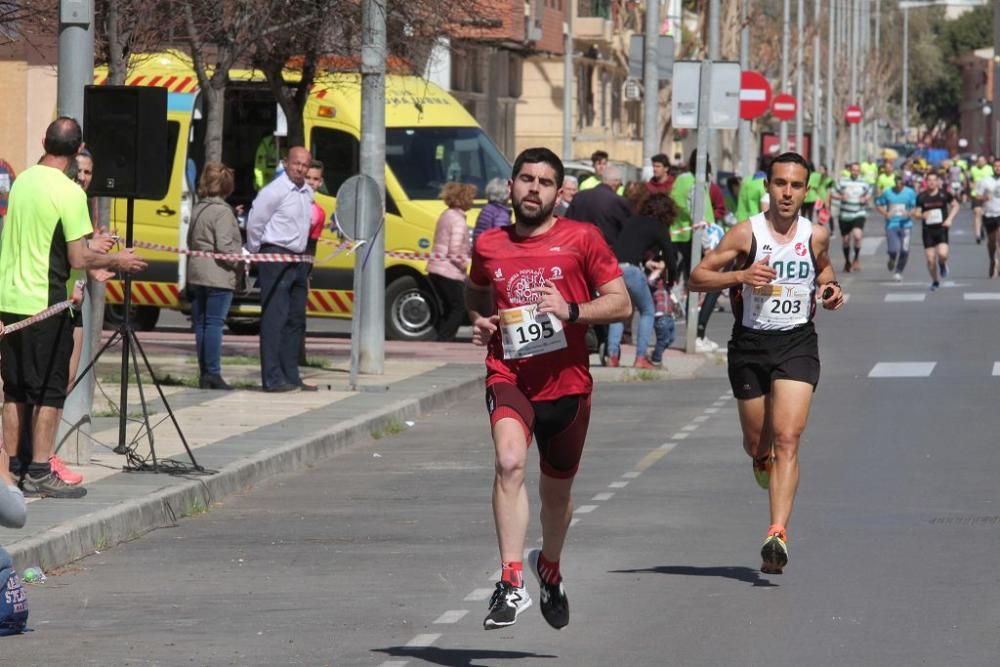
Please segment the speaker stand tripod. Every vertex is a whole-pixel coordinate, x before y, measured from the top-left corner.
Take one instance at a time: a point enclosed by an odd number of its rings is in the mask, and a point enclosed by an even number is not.
[[[210,473],[204,467],[198,464],[172,409],[160,385],[130,321],[129,313],[131,302],[131,274],[124,274],[124,304],[122,321],[118,328],[94,356],[90,362],[78,375],[73,387],[94,368],[100,357],[116,342],[122,342],[122,352],[120,374],[119,429],[117,446],[112,451],[126,457],[125,471],[138,472],[164,472],[172,474],[199,473]],[[140,355],[171,421],[190,460],[190,464],[157,457],[154,438],[154,427],[150,423],[150,414],[145,395],[139,364]],[[127,443],[128,401],[129,372],[134,372],[142,410],[143,426],[131,441]],[[126,211],[126,247],[132,247],[133,233],[134,200],[128,197]],[[145,458],[137,453],[138,442],[143,435],[148,437],[149,453]]]

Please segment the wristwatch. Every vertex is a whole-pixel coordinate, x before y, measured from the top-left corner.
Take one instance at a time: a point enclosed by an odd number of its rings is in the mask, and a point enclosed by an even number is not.
[[[579,319],[580,313],[579,305],[574,302],[569,302],[568,305],[569,312],[569,316],[567,320],[568,323],[574,323]]]

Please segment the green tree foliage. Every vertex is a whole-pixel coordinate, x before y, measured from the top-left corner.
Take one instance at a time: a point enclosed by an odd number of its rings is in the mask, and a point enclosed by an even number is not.
[[[992,45],[993,3],[989,6],[978,7],[952,20],[945,20],[943,9],[937,8],[921,11],[911,10],[910,55],[910,94],[921,122],[932,128],[946,128],[960,125],[960,113],[962,76],[958,58],[974,50]]]

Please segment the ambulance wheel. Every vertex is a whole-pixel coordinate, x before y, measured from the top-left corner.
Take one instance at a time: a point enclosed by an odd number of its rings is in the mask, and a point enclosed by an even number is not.
[[[391,340],[403,340],[414,341],[433,340],[436,336],[435,324],[438,314],[436,297],[430,289],[429,284],[410,275],[395,278],[386,288],[385,301],[385,326],[387,338]]]

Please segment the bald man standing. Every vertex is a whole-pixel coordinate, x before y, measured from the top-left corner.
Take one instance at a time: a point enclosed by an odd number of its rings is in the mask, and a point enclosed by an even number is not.
[[[309,264],[302,262],[265,262],[257,265],[261,304],[260,354],[263,390],[267,392],[282,392],[317,389],[302,382],[298,366],[300,346],[305,333]],[[300,255],[305,253],[310,229],[313,192],[304,180],[312,157],[304,147],[296,146],[289,150],[284,172],[261,189],[254,201],[247,222],[247,250],[252,253],[278,253]]]

